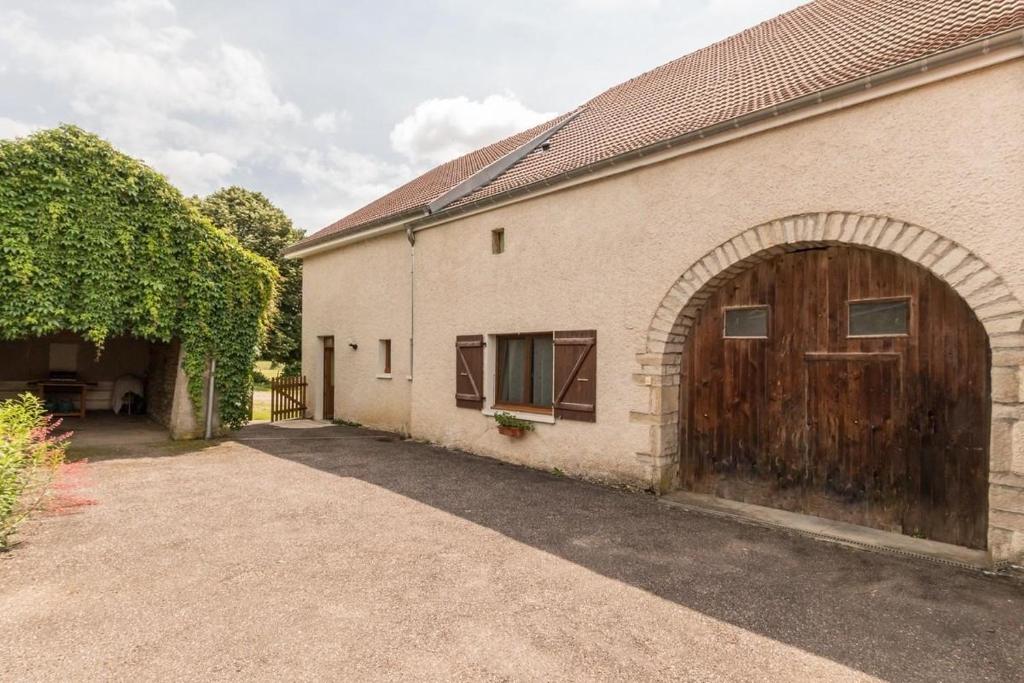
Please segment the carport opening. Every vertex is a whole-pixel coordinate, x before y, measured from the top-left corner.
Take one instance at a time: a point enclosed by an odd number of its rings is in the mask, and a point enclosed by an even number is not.
[[[96,445],[121,443],[125,441],[166,439],[171,426],[179,350],[178,342],[154,342],[130,336],[116,336],[107,340],[102,349],[72,331],[0,343],[0,401],[28,392],[39,396],[44,402],[47,412],[62,418],[62,427],[76,432],[76,441],[88,441]]]

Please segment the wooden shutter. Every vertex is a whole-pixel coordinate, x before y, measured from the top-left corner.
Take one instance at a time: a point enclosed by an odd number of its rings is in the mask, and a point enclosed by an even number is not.
[[[556,418],[594,422],[596,418],[596,330],[591,330],[554,332],[554,404]]]
[[[482,335],[463,335],[456,338],[456,403],[458,407],[467,408],[481,409],[484,403],[483,388],[484,340]]]

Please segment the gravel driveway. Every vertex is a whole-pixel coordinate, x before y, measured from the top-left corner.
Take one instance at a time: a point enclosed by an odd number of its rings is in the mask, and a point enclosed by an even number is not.
[[[917,561],[868,553],[661,506],[650,496],[613,490],[345,426],[303,430],[260,425],[245,429],[234,440],[187,452],[180,445],[134,446],[91,462],[89,495],[99,502],[72,515],[42,518],[24,527],[19,548],[0,557],[0,680],[432,679],[515,680],[645,679],[1012,680],[1024,675],[1024,586],[1014,581]]]

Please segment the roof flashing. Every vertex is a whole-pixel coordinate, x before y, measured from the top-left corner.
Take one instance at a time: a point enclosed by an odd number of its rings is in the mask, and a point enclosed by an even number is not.
[[[550,148],[549,140],[556,133],[576,118],[584,111],[585,107],[580,107],[520,146],[485,167],[454,187],[427,204],[427,214],[433,214],[480,189],[504,173],[532,152],[539,148],[546,149]]]

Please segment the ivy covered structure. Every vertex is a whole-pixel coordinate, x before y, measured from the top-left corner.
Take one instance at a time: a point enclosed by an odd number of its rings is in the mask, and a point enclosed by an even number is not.
[[[216,227],[158,172],[119,152],[102,139],[72,126],[64,126],[0,144],[0,399],[29,390],[44,395],[53,412],[143,410],[179,439],[201,435],[211,365],[215,400],[214,419],[225,427],[238,428],[249,418],[252,365],[271,313],[278,276],[271,262],[242,248],[235,238]]]

